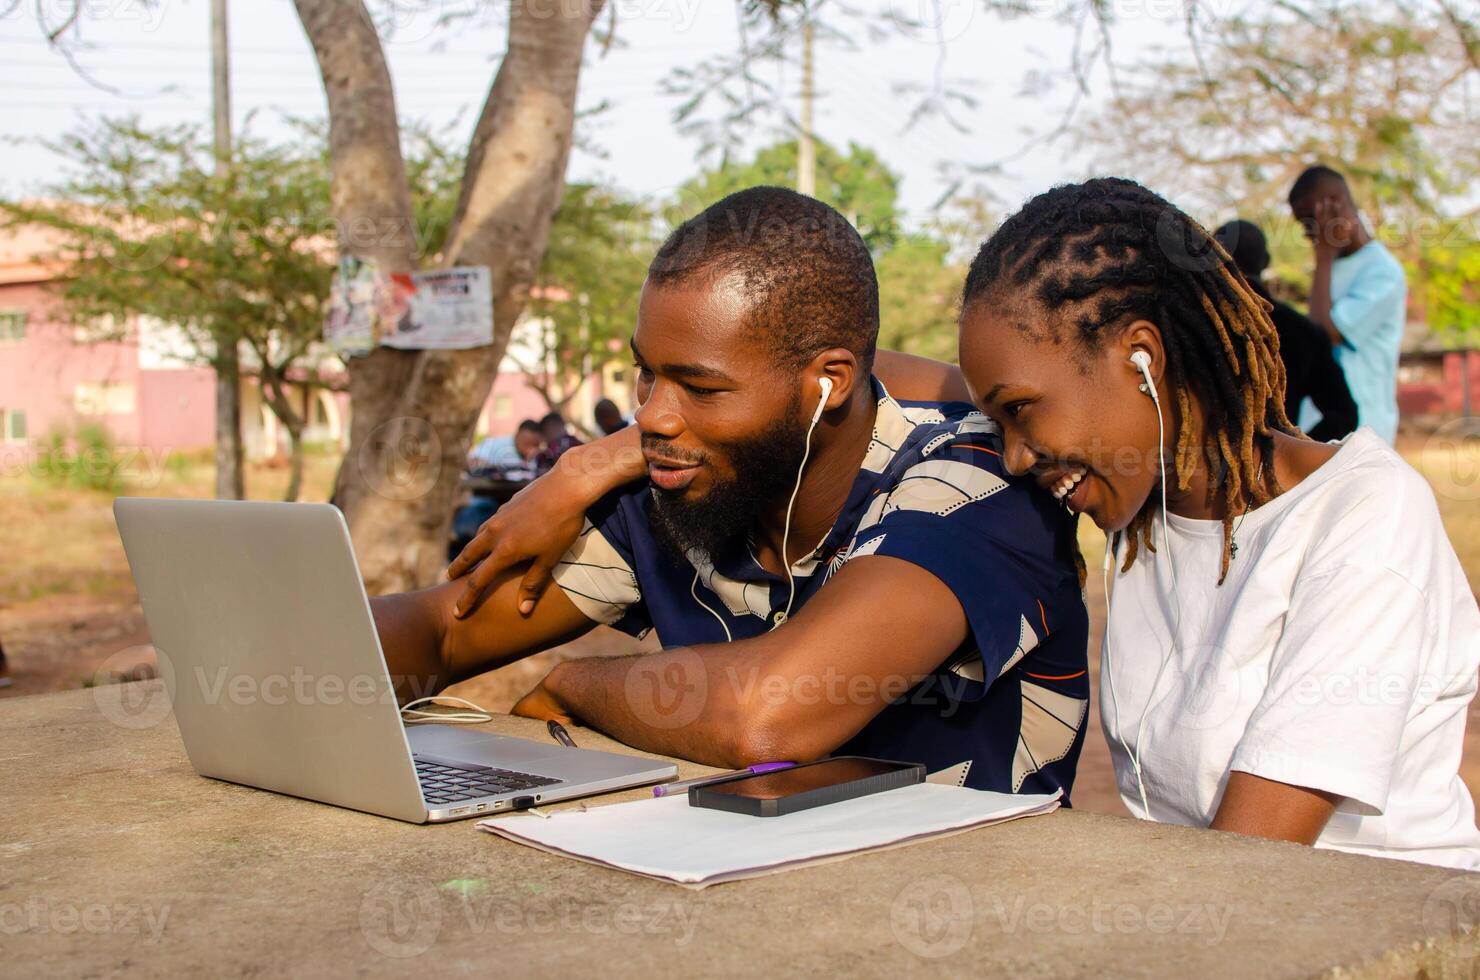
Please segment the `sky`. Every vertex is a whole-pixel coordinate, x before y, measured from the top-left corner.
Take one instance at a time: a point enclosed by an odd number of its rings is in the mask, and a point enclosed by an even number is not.
[[[879,39],[856,27],[852,47],[831,43],[818,46],[816,133],[837,146],[853,140],[872,147],[902,177],[901,202],[914,221],[925,218],[951,182],[941,169],[1010,158],[1010,164],[987,185],[1009,208],[1054,183],[1087,175],[1088,156],[1065,141],[1042,145],[1031,140],[1060,121],[1072,91],[1064,83],[1037,97],[1022,94],[1025,77],[1066,66],[1075,31],[1054,14],[1065,0],[1029,0],[1032,13],[1008,22],[983,12],[980,0],[856,0],[876,23],[886,14],[930,18],[940,29]],[[88,116],[136,114],[149,125],[210,121],[209,0],[84,0],[77,63],[94,85],[45,44],[32,0],[0,0],[0,193],[6,196],[38,193],[58,175],[59,159],[37,141],[56,138]],[[739,44],[732,0],[608,0],[616,8],[618,44],[603,56],[591,45],[581,76],[579,109],[607,102],[611,108],[581,122],[582,139],[600,151],[575,150],[567,176],[574,180],[605,180],[636,196],[666,196],[699,169],[699,141],[679,133],[672,116],[681,99],[661,92],[661,81],[674,69],[735,53]],[[452,128],[456,141],[466,142],[505,46],[505,24],[488,15],[440,28],[437,16],[457,0],[401,0],[390,30],[382,31],[401,117]],[[266,137],[287,133],[283,116],[324,117],[325,102],[316,65],[290,0],[230,0],[233,123]],[[1117,15],[1115,48],[1118,61],[1132,61],[1180,41],[1180,0],[1109,0]],[[956,109],[960,129],[936,115],[908,125],[920,93],[938,78],[978,100],[974,107]],[[801,73],[794,64],[762,69],[795,102]],[[748,134],[750,148],[780,138],[778,117]],[[39,6],[55,24],[72,0],[40,0]],[[1091,108],[1105,86],[1095,85],[1088,103]],[[943,65],[937,35],[946,41]]]

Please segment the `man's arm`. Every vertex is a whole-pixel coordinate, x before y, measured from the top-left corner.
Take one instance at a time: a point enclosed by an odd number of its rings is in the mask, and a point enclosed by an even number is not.
[[[582,635],[595,625],[557,588],[545,591],[528,616],[516,610],[522,567],[514,567],[496,576],[486,597],[461,619],[453,614],[453,606],[462,592],[462,583],[450,582],[424,590],[371,598],[371,609],[395,689],[401,702],[432,694],[451,684],[501,666]]]
[[[966,640],[967,619],[953,592],[934,575],[905,560],[873,555],[849,561],[791,621],[762,636],[736,642],[670,650],[648,656],[560,663],[513,711],[532,717],[578,719],[633,747],[719,766],[736,767],[767,761],[806,761],[829,754],[864,727],[888,702],[903,695],[931,673]]]
[[[1325,333],[1332,346],[1339,346],[1347,341],[1331,319],[1332,298],[1331,293],[1331,282],[1335,251],[1317,244],[1315,251],[1315,266],[1313,274],[1309,310],[1309,316]]]
[[[1343,345],[1353,346],[1333,315],[1333,299],[1331,285],[1334,263],[1343,248],[1353,243],[1361,230],[1360,218],[1342,199],[1333,194],[1324,197],[1315,203],[1316,232],[1313,242],[1315,265],[1313,272],[1309,312],[1309,318],[1322,328],[1333,347]]]
[[[876,352],[873,373],[879,377],[894,398],[910,401],[951,401],[971,403],[973,399],[960,367],[919,356],[880,349]]]
[[[498,577],[514,565],[525,565],[520,590],[520,614],[528,616],[550,583],[554,566],[575,542],[584,523],[584,513],[608,493],[647,474],[637,425],[630,425],[591,444],[577,446],[562,455],[551,470],[520,491],[481,526],[476,536],[450,564],[445,574],[450,581],[464,577],[462,593],[454,608],[455,615],[464,616]]]
[[[596,441],[567,451],[550,471],[519,492],[495,513],[447,569],[448,580],[462,580],[463,594],[457,609],[471,608],[496,576],[515,564],[526,565],[521,592],[521,607],[526,614],[551,583],[551,570],[580,533],[584,513],[607,493],[645,476],[647,469],[641,450],[639,427],[634,424]],[[910,401],[972,401],[959,367],[917,356],[879,350],[873,367],[893,397]]]

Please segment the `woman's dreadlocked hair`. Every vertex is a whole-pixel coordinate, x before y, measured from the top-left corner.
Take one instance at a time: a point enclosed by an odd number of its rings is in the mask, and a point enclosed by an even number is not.
[[[1280,493],[1271,461],[1274,430],[1296,433],[1283,408],[1285,380],[1270,303],[1255,293],[1226,252],[1203,227],[1167,201],[1134,181],[1101,177],[1081,184],[1062,185],[1032,199],[985,242],[971,264],[963,295],[962,311],[986,297],[1009,306],[1030,302],[1053,315],[1043,319],[1056,338],[1064,331],[1085,350],[1097,349],[1122,326],[1142,318],[1160,327],[1180,424],[1174,466],[1178,489],[1185,489],[1201,452],[1213,471],[1213,492],[1221,492],[1225,504],[1224,547],[1219,584],[1226,576],[1232,552],[1233,504],[1243,494],[1256,507]],[[1154,551],[1150,530],[1160,498],[1153,494],[1129,525],[1125,570],[1133,564],[1141,544]],[[1196,398],[1206,419],[1202,446],[1192,445],[1190,399]]]

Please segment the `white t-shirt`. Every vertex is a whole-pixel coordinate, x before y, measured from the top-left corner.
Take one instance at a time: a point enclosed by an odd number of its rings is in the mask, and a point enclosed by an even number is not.
[[[1113,579],[1108,659],[1102,664],[1101,712],[1122,798],[1133,814],[1144,814],[1128,751],[1137,748],[1152,819],[1207,827],[1218,808],[1229,773],[1234,770],[1343,797],[1315,846],[1480,870],[1480,837],[1471,796],[1458,775],[1468,706],[1476,692],[1480,653],[1480,609],[1443,529],[1431,486],[1374,432],[1364,427],[1345,439],[1336,455],[1299,484],[1241,519],[1234,538],[1238,549],[1225,582],[1218,587],[1223,525],[1170,515],[1171,555],[1177,576],[1174,593],[1159,517],[1155,527],[1156,555],[1142,549],[1131,569]]]

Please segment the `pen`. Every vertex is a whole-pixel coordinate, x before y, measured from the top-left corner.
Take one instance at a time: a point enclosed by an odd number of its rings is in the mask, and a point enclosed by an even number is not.
[[[567,731],[559,722],[552,719],[547,722],[547,728],[552,737],[558,742],[567,747],[576,748],[576,744]]]
[[[755,765],[742,769],[671,783],[653,786],[653,796],[661,797],[686,793],[690,787],[702,786],[740,776],[766,773],[793,767],[794,762],[770,762]]]

